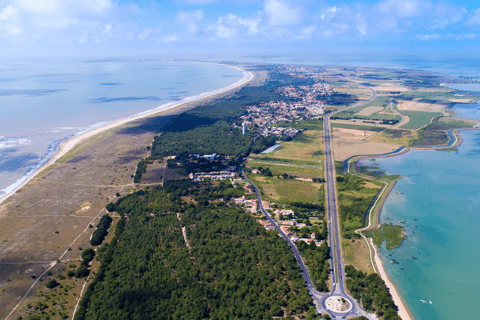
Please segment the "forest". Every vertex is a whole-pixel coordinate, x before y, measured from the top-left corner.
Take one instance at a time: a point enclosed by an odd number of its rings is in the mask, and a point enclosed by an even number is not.
[[[93,283],[88,287],[75,319],[249,319],[270,319],[275,316],[283,316],[289,318],[293,315],[302,315],[314,319],[310,298],[294,256],[287,243],[272,231],[267,231],[248,214],[239,208],[227,204],[231,187],[226,184],[193,183],[188,180],[168,181],[164,187],[141,191],[121,198],[115,203],[115,211],[122,217],[118,224],[112,241],[99,247],[98,256],[102,263]],[[184,226],[191,250],[187,246],[181,231]]]

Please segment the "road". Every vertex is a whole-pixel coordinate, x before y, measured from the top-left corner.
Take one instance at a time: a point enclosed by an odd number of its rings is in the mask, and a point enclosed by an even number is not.
[[[339,223],[336,189],[335,182],[336,180],[335,165],[332,148],[332,140],[330,124],[330,118],[337,113],[366,104],[374,100],[377,94],[371,87],[372,95],[368,100],[330,113],[324,117],[324,128],[325,150],[326,164],[325,162],[326,179],[327,201],[327,207],[329,226],[329,244],[331,249],[332,265],[332,295],[343,297],[351,302],[359,315],[362,312],[356,301],[345,293],[345,274],[344,265],[342,261],[340,240],[341,238]],[[330,315],[338,317],[341,315],[335,314]]]
[[[340,234],[339,230],[335,183],[335,164],[333,157],[330,128],[330,117],[335,114],[343,111],[363,105],[372,101],[376,98],[376,91],[370,88],[372,95],[368,100],[354,105],[328,114],[324,119],[325,152],[326,158],[325,168],[327,177],[326,181],[327,187],[327,205],[329,225],[329,245],[331,250],[332,262],[332,281],[333,285],[331,293],[321,293],[315,290],[307,268],[304,263],[298,250],[294,244],[280,228],[276,222],[263,207],[261,195],[256,185],[242,173],[242,177],[253,186],[255,191],[261,212],[275,228],[281,237],[287,242],[294,254],[303,276],[310,295],[314,299],[318,302],[319,306],[318,311],[322,313],[328,312],[334,319],[345,319],[350,316],[358,316],[362,315],[370,319],[374,319],[370,315],[365,312],[354,299],[346,294],[344,287],[345,274],[341,256],[341,247],[336,245],[340,243]],[[338,296],[348,300],[353,307],[347,312],[340,313],[327,310],[325,303],[327,299],[332,296]]]

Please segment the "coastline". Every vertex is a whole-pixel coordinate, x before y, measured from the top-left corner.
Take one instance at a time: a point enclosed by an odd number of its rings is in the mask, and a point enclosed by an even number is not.
[[[368,239],[364,235],[360,233],[366,242],[370,253],[372,248],[374,253],[373,261],[371,260],[375,265],[373,267],[378,270],[377,272],[384,281],[391,294],[394,301],[398,308],[398,314],[402,320],[414,320],[405,302],[399,293],[395,285],[389,278],[384,266],[384,262],[380,256],[378,248],[374,244],[372,239]],[[463,138],[459,132],[464,131],[479,130],[480,128],[465,128],[463,129],[456,129],[452,130],[452,133],[455,138],[454,142],[450,145],[451,141],[446,145],[434,146],[427,148],[406,148],[390,154],[376,155],[378,156],[370,155],[361,156],[349,158],[348,169],[350,169],[350,161],[354,159],[354,174],[356,174],[356,163],[363,158],[368,158],[372,157],[381,158],[386,158],[405,154],[406,153],[411,150],[431,150],[452,147],[457,147],[461,145],[463,141]],[[372,214],[374,214],[374,208],[377,212],[373,218],[375,218],[374,226],[378,228],[381,210],[388,196],[393,189],[397,181],[397,180],[388,183],[382,191],[382,193],[386,190],[385,194],[381,194],[377,201],[379,201],[378,207],[374,204],[369,214],[369,225],[366,227],[356,231],[362,231],[370,229],[372,226]]]
[[[40,173],[58,161],[62,157],[72,150],[81,143],[97,135],[107,131],[121,126],[134,121],[146,118],[153,117],[165,112],[180,108],[188,104],[196,103],[219,96],[228,92],[239,88],[252,81],[255,77],[253,73],[237,66],[222,64],[220,64],[234,68],[248,75],[246,79],[244,78],[238,82],[223,88],[218,89],[212,92],[206,93],[191,97],[188,97],[176,103],[172,103],[171,105],[166,104],[164,108],[143,112],[130,117],[124,118],[91,130],[70,138],[60,143],[59,149],[57,151],[48,161],[37,169],[33,174],[28,177],[16,187],[0,199],[0,205],[15,194],[26,185]]]
[[[378,270],[378,273],[384,281],[392,296],[393,300],[397,306],[399,315],[402,320],[414,320],[414,319],[406,306],[405,302],[401,296],[398,292],[396,287],[389,278],[384,267],[383,262],[379,255],[378,250],[374,244],[372,239],[369,239],[369,246],[373,247],[374,253],[374,260]]]
[[[414,319],[401,296],[398,292],[396,287],[390,279],[387,274],[382,260],[379,255],[378,249],[374,244],[372,239],[369,239],[360,232],[372,228],[372,215],[374,214],[374,209],[379,213],[374,215],[375,220],[373,223],[374,227],[378,227],[380,212],[386,199],[392,190],[396,183],[396,180],[392,182],[387,182],[381,190],[380,196],[376,198],[374,205],[371,208],[369,214],[369,222],[368,226],[357,230],[355,232],[361,235],[366,242],[369,249],[370,261],[374,270],[384,281],[392,296],[394,302],[398,308],[398,314],[402,320],[414,320]],[[372,248],[373,250],[373,259],[372,256]]]

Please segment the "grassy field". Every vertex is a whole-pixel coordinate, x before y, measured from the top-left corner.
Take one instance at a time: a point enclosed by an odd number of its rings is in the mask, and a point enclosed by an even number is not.
[[[307,166],[287,163],[280,163],[276,164],[276,162],[262,161],[255,158],[249,158],[247,165],[258,168],[259,167],[268,167],[271,171],[273,175],[280,175],[286,173],[292,176],[296,176],[302,178],[310,178],[323,177],[323,169],[318,165],[311,165]]]
[[[442,113],[431,112],[411,111],[403,110],[399,110],[399,112],[403,115],[407,116],[411,119],[410,120],[407,124],[403,125],[402,128],[415,130],[430,123],[431,121],[434,117],[442,115]]]
[[[337,170],[337,175],[344,179],[337,179],[337,185],[338,199],[342,228],[343,231],[350,231],[358,229],[364,226],[367,210],[383,184],[380,182],[372,181],[353,175],[339,175]]]
[[[447,130],[461,128],[470,128],[477,123],[477,121],[471,120],[467,120],[449,117],[441,117],[436,124],[435,129],[438,130]]]
[[[323,204],[323,184],[319,183],[308,182],[289,179],[282,179],[275,177],[266,177],[253,174],[249,174],[249,178],[256,184],[262,194],[262,199],[264,200],[283,203],[287,203],[300,202],[318,204]]]
[[[411,146],[417,138],[417,133],[414,131],[406,130],[390,129],[386,129],[379,133],[369,139],[372,141],[393,144],[397,144],[405,146]]]
[[[331,126],[333,128],[342,128],[355,130],[359,130],[370,131],[379,132],[385,130],[385,128],[381,127],[377,127],[365,125],[359,125],[340,123],[333,123],[332,121]]]
[[[268,155],[269,157],[273,157],[281,159],[300,160],[318,163],[321,161],[324,147],[323,144],[323,131],[319,130],[308,130],[296,136],[292,141],[286,141],[281,143],[281,147],[277,149]]]
[[[371,265],[369,251],[367,245],[363,239],[342,239],[342,251],[345,265],[353,265],[355,268],[360,270],[369,274],[373,272],[373,269]]]

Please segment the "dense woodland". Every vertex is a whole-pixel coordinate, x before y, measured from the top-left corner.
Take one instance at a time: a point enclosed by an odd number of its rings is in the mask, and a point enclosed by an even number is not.
[[[356,270],[353,266],[349,265],[345,267],[346,276],[347,276],[346,282],[348,290],[349,290],[354,298],[361,302],[366,311],[375,312],[379,316],[383,316],[385,320],[400,320],[397,310],[389,291],[384,282],[377,273],[373,273],[368,275],[360,270]]]
[[[310,304],[311,300],[294,256],[287,243],[274,232],[265,230],[249,215],[240,209],[219,200],[230,198],[231,188],[224,183],[218,186],[208,183],[194,184],[189,181],[167,182],[164,188],[157,188],[150,191],[142,191],[120,198],[114,208],[122,217],[117,226],[114,239],[109,244],[105,244],[98,250],[102,265],[93,282],[88,288],[74,319],[231,319],[268,319],[274,316],[285,316],[297,314],[313,314]],[[182,234],[183,225],[186,229],[191,252],[187,247]]]

